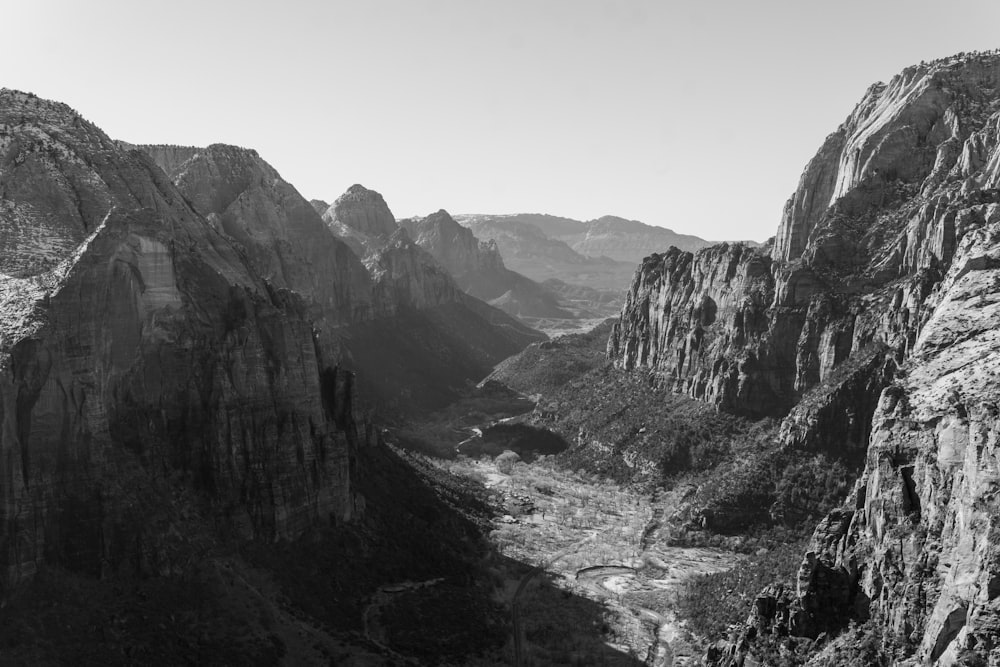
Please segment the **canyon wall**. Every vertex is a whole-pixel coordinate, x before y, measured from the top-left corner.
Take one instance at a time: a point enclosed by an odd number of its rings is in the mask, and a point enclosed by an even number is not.
[[[18,249],[5,256],[0,277],[0,488],[0,554],[5,588],[26,579],[44,562],[95,575],[125,567],[152,573],[170,570],[170,534],[154,523],[148,494],[164,480],[181,482],[204,498],[207,512],[234,534],[265,541],[296,536],[310,526],[350,520],[356,507],[350,479],[352,452],[361,444],[352,418],[351,375],[323,361],[302,304],[273,290],[236,246],[212,227],[144,153],[124,150],[66,106],[7,90],[0,92],[0,163],[3,239]],[[34,243],[23,240],[34,229]]]
[[[647,258],[634,277],[622,315],[609,340],[608,354],[619,367],[646,370],[678,391],[740,414],[786,416],[778,435],[784,446],[856,451],[864,464],[852,497],[818,525],[794,590],[771,587],[760,595],[740,640],[720,660],[741,664],[753,651],[753,638],[763,633],[837,637],[812,658],[814,664],[841,664],[836,649],[852,642],[852,633],[838,634],[851,620],[872,623],[883,655],[906,664],[968,664],[997,659],[1000,622],[995,606],[1000,570],[994,533],[997,473],[993,449],[997,429],[996,382],[1000,378],[998,248],[1000,207],[1000,54],[965,54],[908,68],[886,84],[875,84],[837,131],[829,136],[805,170],[787,205],[772,247],[716,246],[693,254],[671,249]]]

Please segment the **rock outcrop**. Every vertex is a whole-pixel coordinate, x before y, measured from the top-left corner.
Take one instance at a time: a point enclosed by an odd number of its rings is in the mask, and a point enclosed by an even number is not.
[[[254,150],[219,144],[202,149],[186,149],[188,158],[180,163],[171,147],[141,146],[167,174],[196,210],[218,230],[239,245],[257,273],[275,289],[293,291],[312,306],[311,317],[326,328],[372,318],[378,305],[372,301],[370,278],[367,271],[349,247],[330,234],[312,206],[266,162]]]
[[[547,318],[574,319],[574,314],[561,307],[556,297],[542,286],[530,279],[506,268],[495,241],[480,242],[471,230],[458,224],[446,211],[441,210],[424,218],[401,219],[400,225],[418,245],[430,254],[454,277],[456,282],[464,291],[493,305],[510,314],[524,318]]]
[[[328,224],[340,225],[371,237],[386,237],[392,235],[398,226],[382,195],[359,184],[354,184],[322,215]]]
[[[718,246],[692,254],[674,250],[648,258],[634,277],[620,323],[609,340],[609,354],[622,368],[648,367],[685,393],[734,411],[754,415],[784,415],[809,388],[827,378],[835,366],[873,343],[883,342],[905,356],[912,346],[920,326],[930,314],[925,301],[946,270],[962,237],[1000,217],[1000,203],[994,167],[998,112],[997,57],[981,56],[909,68],[885,86],[874,86],[844,124],[811,161],[785,212],[773,249]]]
[[[876,84],[810,162],[785,210],[773,247],[759,250],[721,245],[691,254],[674,249],[646,259],[634,278],[622,316],[609,341],[608,354],[623,368],[647,368],[676,389],[729,410],[755,415],[786,415],[778,439],[795,448],[824,447],[863,454],[864,468],[849,501],[819,524],[793,590],[777,587],[760,594],[741,639],[727,652],[712,652],[718,661],[736,663],[753,654],[753,637],[772,633],[835,639],[811,660],[813,664],[843,664],[844,645],[856,640],[855,633],[838,634],[850,620],[867,623],[884,658],[894,664],[984,664],[1000,659],[996,514],[998,473],[993,450],[998,425],[1000,253],[1000,54],[966,54],[908,68],[886,84]]]
[[[355,487],[366,445],[376,441],[375,429],[356,426],[357,397],[363,395],[366,408],[389,405],[392,415],[443,403],[539,335],[496,310],[462,293],[444,272],[400,230],[374,258],[375,278],[348,247],[335,238],[316,210],[253,151],[218,144],[202,149],[130,146],[116,142],[64,105],[5,89],[0,94],[0,558],[3,591],[29,578],[44,563],[88,575],[171,573],[182,536],[175,524],[157,519],[182,496],[197,506],[198,521],[227,536],[267,543],[354,520],[366,505]]]
[[[0,94],[0,238],[5,243],[0,279],[0,462],[0,559],[5,587],[25,580],[44,562],[95,575],[129,566],[152,574],[169,567],[169,537],[142,517],[142,497],[150,479],[180,477],[202,496],[216,519],[238,535],[265,540],[297,536],[312,525],[349,520],[356,509],[351,483],[352,450],[360,446],[352,415],[351,375],[324,361],[314,342],[312,323],[295,303],[271,289],[232,242],[211,227],[145,153],[124,150],[68,107],[4,89]]]
[[[466,383],[481,378],[500,360],[543,336],[466,297],[443,269],[398,228],[382,196],[357,184],[324,211],[326,219],[253,150],[215,144],[193,152],[186,162],[174,165],[169,175],[194,208],[245,255],[255,271],[280,298],[299,304],[312,323],[317,346],[326,360],[359,372],[360,403],[393,415],[445,404]],[[424,336],[419,346],[400,342],[413,327],[437,330],[440,342]],[[393,225],[392,234],[373,236],[343,223],[338,215],[362,228]],[[448,355],[463,361],[451,363],[449,374],[433,370],[435,364]],[[465,330],[471,326],[479,338],[467,341],[450,333],[452,329]],[[383,367],[390,362],[399,365],[401,373],[390,381]],[[158,146],[145,146],[141,149],[155,159],[164,153]],[[376,337],[385,345],[380,356],[368,348]],[[394,331],[394,337],[372,336],[372,328]],[[445,355],[439,350],[447,340]]]
[[[400,220],[400,224],[417,244],[428,252],[447,269],[460,285],[467,285],[478,287],[477,282],[487,282],[491,276],[506,270],[495,242],[480,242],[470,230],[458,224],[444,209],[423,218],[412,218]]]

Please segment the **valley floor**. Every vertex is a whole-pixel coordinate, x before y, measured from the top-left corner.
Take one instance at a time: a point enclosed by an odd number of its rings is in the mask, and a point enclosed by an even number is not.
[[[656,536],[660,517],[670,513],[670,496],[654,497],[584,473],[563,470],[544,458],[531,463],[518,462],[508,467],[487,459],[463,458],[437,463],[452,473],[484,484],[504,510],[495,520],[489,539],[501,556],[536,568],[518,578],[496,566],[496,575],[503,578],[503,603],[517,608],[515,633],[522,636],[524,664],[644,664],[661,666],[697,664],[703,649],[674,615],[675,602],[684,582],[692,576],[728,570],[743,557],[735,553],[715,549],[670,547],[659,544]],[[600,619],[570,629],[571,636],[555,636],[567,629],[551,626],[551,617],[565,613],[560,604],[572,596],[600,604]],[[603,648],[594,652],[594,637]]]

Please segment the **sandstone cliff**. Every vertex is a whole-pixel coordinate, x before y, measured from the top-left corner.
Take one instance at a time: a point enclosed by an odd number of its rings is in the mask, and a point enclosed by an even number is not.
[[[327,328],[371,318],[376,306],[372,301],[370,279],[367,272],[350,248],[329,233],[311,205],[265,161],[253,150],[218,144],[202,149],[189,149],[185,160],[179,162],[176,153],[159,146],[141,146],[167,174],[196,210],[244,251],[255,271],[275,289],[293,291],[313,306],[311,316]]]
[[[649,367],[684,393],[741,413],[783,415],[807,389],[828,377],[834,367],[870,344],[881,341],[905,355],[929,313],[924,301],[942,276],[963,236],[1000,216],[995,163],[998,59],[984,56],[909,68],[886,85],[874,86],[840,129],[828,140],[807,167],[796,193],[791,197],[772,250],[719,245],[691,255],[674,249],[647,259],[633,280],[620,324],[609,341],[609,353],[621,367]]]
[[[754,635],[835,636],[852,620],[868,623],[884,659],[907,664],[980,664],[1000,658],[996,642],[1000,626],[994,602],[997,576],[993,444],[997,424],[995,400],[1000,354],[996,344],[1000,210],[1000,54],[968,54],[907,68],[888,83],[875,85],[809,163],[784,213],[773,247],[759,251],[735,246],[709,248],[693,255],[673,249],[646,259],[633,281],[620,323],[610,338],[608,352],[623,368],[648,368],[678,390],[733,411],[787,416],[779,437],[789,447],[838,447],[850,452],[867,443],[862,474],[847,506],[830,514],[817,529],[794,590],[770,589],[757,600],[747,631],[725,659],[736,663],[753,654]],[[817,664],[843,664],[854,633],[843,633],[812,659]],[[866,363],[865,358],[879,348],[887,350],[887,363]]]
[[[389,236],[396,230],[397,224],[381,194],[355,184],[339,197],[324,215],[324,220],[341,224],[368,236]]]
[[[311,323],[318,351],[325,360],[359,372],[359,399],[364,406],[379,409],[388,416],[441,405],[457,395],[464,384],[482,378],[495,363],[542,336],[530,329],[469,302],[446,272],[399,230],[382,196],[357,184],[324,211],[325,218],[253,150],[217,144],[190,152],[187,161],[162,163],[181,193],[246,259],[276,297],[299,306]],[[442,356],[433,336],[421,339],[421,347],[399,342],[412,327],[429,327],[447,342],[443,356],[453,358],[448,374],[431,371]],[[379,355],[371,350],[373,328],[395,332],[391,340],[380,335],[384,348]],[[155,159],[175,154],[154,145],[140,148]],[[452,330],[473,327],[479,336],[474,341],[450,334]],[[401,374],[386,376],[384,364],[398,365]],[[371,235],[362,230],[388,229],[392,224],[392,234]]]
[[[0,219],[4,248],[0,279],[0,435],[2,488],[0,554],[5,587],[23,581],[45,562],[96,575],[127,567],[151,573],[170,571],[170,537],[140,516],[143,494],[159,479],[181,477],[206,500],[214,516],[239,535],[266,540],[296,536],[312,525],[348,520],[356,510],[350,475],[352,451],[359,446],[352,416],[351,376],[326,363],[316,349],[311,323],[294,301],[274,292],[232,243],[209,225],[146,155],[125,151],[68,107],[16,92],[0,91]]]

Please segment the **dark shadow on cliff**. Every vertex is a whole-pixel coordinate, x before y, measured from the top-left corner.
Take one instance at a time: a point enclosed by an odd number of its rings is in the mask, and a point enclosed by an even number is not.
[[[296,540],[272,543],[237,541],[184,501],[163,500],[168,506],[150,517],[150,529],[177,536],[170,561],[137,560],[99,577],[54,566],[44,567],[31,583],[13,591],[0,611],[0,664],[156,665],[163,664],[221,665],[356,664],[512,664],[510,613],[504,602],[503,586],[529,570],[530,566],[493,555],[484,537],[492,510],[483,488],[376,444],[361,447],[358,462],[358,519],[348,524],[319,526]],[[601,604],[562,593],[542,582],[531,594],[527,614],[527,636],[534,664],[557,664],[566,656],[577,656],[578,664],[639,664],[604,645]],[[169,490],[179,499],[189,492],[179,483]]]
[[[477,313],[475,308],[486,309],[485,305],[470,299],[467,303],[449,303],[423,309],[401,308],[392,320],[375,320],[350,326],[344,332],[344,346],[347,352],[345,366],[358,371],[358,399],[364,408],[375,411],[381,421],[392,420],[403,421],[444,407],[461,398],[499,362],[522,349],[530,342],[544,339],[544,335],[512,320],[491,324],[487,318],[491,313]]]

